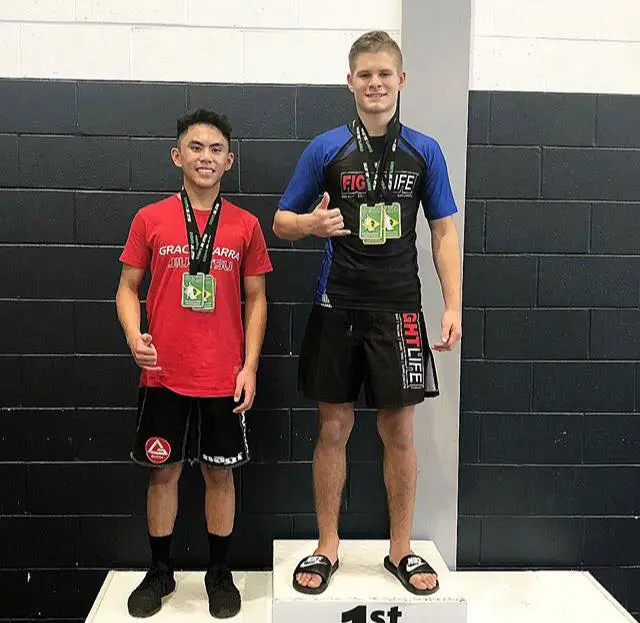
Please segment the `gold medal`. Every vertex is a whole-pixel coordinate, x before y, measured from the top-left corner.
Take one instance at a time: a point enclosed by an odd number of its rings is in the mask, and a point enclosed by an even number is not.
[[[195,275],[185,272],[182,276],[182,292],[181,303],[183,307],[195,309],[203,307],[203,300],[205,276],[202,272]]]

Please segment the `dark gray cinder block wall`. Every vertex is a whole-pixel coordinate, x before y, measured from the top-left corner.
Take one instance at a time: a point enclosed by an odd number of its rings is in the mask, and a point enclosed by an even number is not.
[[[460,565],[475,567],[550,567],[590,569],[629,610],[640,611],[640,546],[637,516],[640,510],[640,437],[638,365],[640,350],[639,231],[640,225],[640,96],[473,92],[470,99],[469,152],[465,249],[460,492]]]
[[[314,535],[310,467],[316,423],[313,405],[295,392],[297,356],[321,253],[317,240],[291,244],[276,239],[269,230],[273,212],[299,154],[312,136],[353,116],[352,96],[342,87],[204,85],[0,80],[0,355],[3,390],[0,429],[0,619],[83,621],[108,569],[139,567],[147,562],[144,510],[146,472],[128,463],[128,451],[134,424],[137,374],[120,333],[113,302],[119,271],[117,257],[136,208],[177,189],[178,177],[168,157],[177,115],[203,105],[227,112],[233,123],[237,164],[224,183],[227,196],[260,217],[276,271],[268,280],[269,321],[256,408],[249,418],[254,461],[238,473],[238,520],[232,560],[238,568],[268,568],[272,538],[305,538]],[[637,533],[640,431],[637,421],[636,346],[640,331],[636,236],[640,191],[635,174],[640,151],[640,98],[586,95],[486,93],[471,94],[466,228],[460,484],[459,563],[461,567],[580,567],[591,569],[631,610],[640,611]],[[349,478],[343,506],[343,537],[384,538],[388,533],[380,469],[381,452],[372,412],[360,411],[349,449]],[[183,478],[174,552],[177,565],[198,569],[207,559],[200,476],[194,467]]]

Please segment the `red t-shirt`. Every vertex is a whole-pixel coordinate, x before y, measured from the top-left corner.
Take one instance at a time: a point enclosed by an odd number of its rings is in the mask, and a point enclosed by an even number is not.
[[[182,274],[189,271],[189,252],[184,214],[179,194],[165,199],[141,208],[134,218],[120,261],[138,268],[151,269],[151,279],[146,305],[150,334],[157,350],[160,373],[142,370],[140,385],[150,387],[166,387],[179,394],[198,397],[230,396],[234,394],[236,377],[243,365],[244,339],[241,312],[241,277],[259,275],[272,270],[263,234],[256,217],[224,199],[219,219],[210,271],[216,281],[215,310],[201,313],[181,306]],[[210,213],[194,210],[199,231],[203,231]]]

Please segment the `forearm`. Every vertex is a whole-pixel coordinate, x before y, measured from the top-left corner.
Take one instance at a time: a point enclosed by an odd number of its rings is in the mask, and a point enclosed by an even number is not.
[[[256,371],[258,367],[259,358],[265,334],[267,315],[267,306],[266,297],[263,292],[247,298],[245,302],[245,352],[244,367]]]
[[[313,213],[298,214],[294,212],[286,210],[278,210],[274,219],[273,230],[277,237],[283,239],[293,241],[299,240],[311,234],[313,229]]]
[[[137,292],[128,287],[121,285],[118,289],[116,296],[116,305],[118,318],[122,327],[127,343],[140,334],[140,325],[141,317],[139,296]]]
[[[461,266],[458,236],[455,227],[451,227],[442,235],[432,234],[432,249],[434,264],[440,281],[445,309],[461,310]]]

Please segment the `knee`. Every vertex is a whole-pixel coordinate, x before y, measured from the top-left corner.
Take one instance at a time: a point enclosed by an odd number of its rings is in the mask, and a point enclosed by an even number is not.
[[[339,448],[345,446],[349,438],[353,424],[353,421],[346,421],[333,420],[331,421],[321,423],[319,433],[318,442],[320,445]]]
[[[182,463],[177,464],[158,469],[156,468],[151,469],[150,484],[154,486],[167,487],[172,487],[177,486],[182,470]]]
[[[206,487],[217,488],[228,486],[229,484],[233,482],[233,477],[231,468],[227,467],[215,467],[207,465],[202,465],[201,468]]]
[[[386,451],[401,452],[410,452],[414,450],[413,435],[411,427],[400,421],[395,421],[391,418],[379,417],[378,422],[378,431]]]

